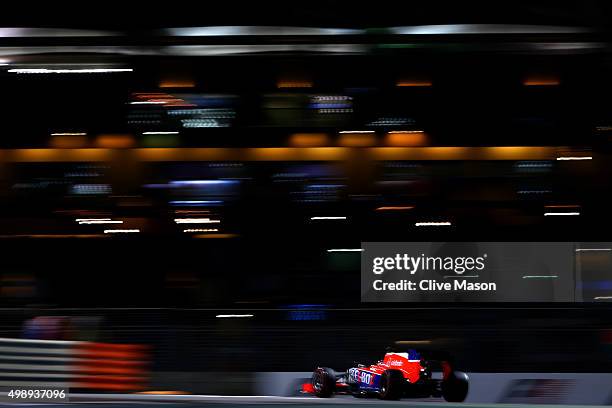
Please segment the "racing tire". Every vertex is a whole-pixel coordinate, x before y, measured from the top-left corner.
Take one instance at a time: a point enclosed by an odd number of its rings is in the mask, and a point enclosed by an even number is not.
[[[314,390],[314,394],[318,397],[323,398],[327,398],[331,397],[334,393],[336,388],[336,376],[334,371],[330,368],[324,367],[315,369],[311,379],[311,384]]]
[[[443,398],[448,402],[463,402],[466,398],[468,393],[469,387],[469,379],[466,373],[459,371],[453,371],[447,378],[443,380],[441,385]]]
[[[405,380],[401,371],[397,370],[386,370],[381,376],[380,382],[380,386],[379,397],[384,400],[396,400],[400,399],[403,394],[403,391]]]

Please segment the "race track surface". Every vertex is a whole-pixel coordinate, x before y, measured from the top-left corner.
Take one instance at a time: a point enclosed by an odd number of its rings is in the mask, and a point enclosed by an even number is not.
[[[279,408],[289,407],[294,408],[315,408],[330,405],[358,405],[362,408],[377,407],[383,406],[387,408],[399,407],[416,408],[548,408],[552,405],[522,404],[484,404],[462,403],[450,403],[435,399],[420,400],[408,399],[397,401],[383,401],[376,399],[359,399],[348,396],[338,396],[333,398],[323,399],[312,397],[241,396],[195,395],[153,395],[131,394],[100,394],[96,395],[88,394],[72,394],[70,402],[58,404],[54,403],[0,403],[0,406],[46,407],[53,408],[65,407],[76,408],[132,408],[144,406],[152,406],[160,408],[181,408],[202,407],[225,408],[229,406],[256,406],[256,408],[264,408],[268,407]],[[589,407],[594,408],[599,407],[592,405],[560,405],[560,407],[567,408]]]

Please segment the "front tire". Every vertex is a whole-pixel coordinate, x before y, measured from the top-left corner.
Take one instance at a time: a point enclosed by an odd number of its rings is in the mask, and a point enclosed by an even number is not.
[[[444,379],[442,383],[442,395],[444,399],[448,402],[463,402],[466,398],[468,393],[469,387],[469,379],[467,375],[463,372],[455,371],[450,374],[448,378]]]
[[[396,400],[400,399],[403,393],[403,389],[405,380],[401,371],[397,370],[386,370],[382,375],[380,381],[380,388],[379,397],[384,400]]]
[[[329,398],[334,394],[336,385],[336,377],[335,372],[331,368],[323,367],[318,367],[314,372],[311,379],[311,384],[313,388],[314,393],[317,397],[324,398]]]

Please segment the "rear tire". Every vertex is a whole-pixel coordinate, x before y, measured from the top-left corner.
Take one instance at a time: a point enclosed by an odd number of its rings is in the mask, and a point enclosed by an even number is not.
[[[400,399],[403,394],[404,388],[405,380],[401,371],[397,370],[386,370],[382,375],[380,381],[380,388],[379,397],[384,400],[395,400]]]
[[[336,376],[334,371],[330,368],[324,367],[320,367],[315,370],[310,381],[314,391],[314,394],[318,397],[322,398],[326,398],[330,397],[334,394],[336,386]]]
[[[469,379],[467,375],[463,372],[457,371],[453,371],[447,379],[443,380],[442,385],[442,395],[445,400],[449,402],[463,402],[466,398],[468,393],[469,387]]]

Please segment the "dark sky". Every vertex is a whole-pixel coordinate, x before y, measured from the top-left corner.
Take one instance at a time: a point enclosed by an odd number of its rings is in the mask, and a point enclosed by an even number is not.
[[[460,23],[577,25],[602,28],[608,26],[612,12],[612,4],[606,1],[586,0],[565,2],[557,1],[532,1],[500,0],[494,1],[380,0],[372,2],[343,1],[339,0],[315,1],[206,1],[187,0],[171,2],[159,1],[129,1],[109,0],[72,2],[61,1],[33,3],[29,2],[13,2],[0,12],[0,27],[17,26],[95,28],[136,29],[175,26],[238,25],[348,26],[363,27],[374,27],[400,25]]]

